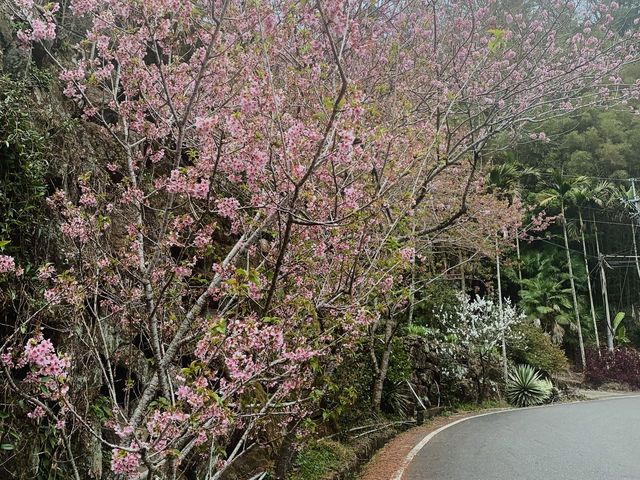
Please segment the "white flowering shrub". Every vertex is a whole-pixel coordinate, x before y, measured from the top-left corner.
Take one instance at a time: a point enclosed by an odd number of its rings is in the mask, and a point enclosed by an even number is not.
[[[440,343],[437,350],[451,358],[452,363],[442,368],[443,381],[451,384],[467,381],[464,379],[473,379],[477,393],[477,399],[482,400],[498,393],[495,373],[498,362],[498,350],[503,334],[507,344],[514,341],[519,335],[514,328],[525,320],[525,316],[516,309],[509,299],[505,299],[501,309],[499,304],[490,298],[474,297],[474,298],[462,293],[457,295],[458,305],[452,310],[440,312],[439,319],[441,328]]]
[[[471,353],[483,355],[489,354],[500,343],[503,332],[507,340],[513,340],[517,334],[514,331],[514,327],[525,320],[524,314],[518,311],[509,299],[504,299],[502,309],[493,299],[478,296],[474,298],[462,293],[458,296],[458,304],[452,313],[443,311],[439,317],[442,328],[446,334],[446,338],[452,343],[467,350]]]

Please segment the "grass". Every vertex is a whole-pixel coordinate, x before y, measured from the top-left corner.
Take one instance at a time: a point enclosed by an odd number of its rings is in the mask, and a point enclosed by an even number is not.
[[[355,458],[355,452],[348,447],[338,442],[330,440],[320,440],[304,447],[298,454],[293,465],[293,472],[288,476],[288,480],[321,480],[325,478],[332,472],[336,471],[339,467]]]

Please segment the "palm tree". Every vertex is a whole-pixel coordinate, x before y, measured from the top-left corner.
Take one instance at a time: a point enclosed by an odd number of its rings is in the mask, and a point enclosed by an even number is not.
[[[583,176],[571,177],[565,177],[558,169],[552,169],[548,171],[549,177],[545,182],[545,189],[538,194],[538,202],[541,206],[550,205],[555,205],[559,207],[562,219],[561,223],[563,233],[567,264],[573,301],[576,329],[577,327],[578,337],[581,359],[583,370],[586,366],[586,361],[578,301],[571,259],[567,229],[566,212],[567,206],[572,206],[577,191],[582,188],[586,187],[589,183],[589,179]]]
[[[508,200],[510,205],[514,199],[520,192],[522,179],[527,176],[532,176],[536,178],[539,176],[539,172],[534,168],[525,166],[518,163],[511,162],[493,166],[489,171],[487,179],[487,187],[489,192],[497,194],[499,198],[503,198]]]
[[[562,342],[565,331],[565,326],[571,323],[571,313],[572,307],[571,290],[564,287],[563,282],[551,277],[544,271],[532,278],[523,279],[520,294],[520,304],[529,318],[540,322],[542,328],[550,334],[553,341],[558,345]]]

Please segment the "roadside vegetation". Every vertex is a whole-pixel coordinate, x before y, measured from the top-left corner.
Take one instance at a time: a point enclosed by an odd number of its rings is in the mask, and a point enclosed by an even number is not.
[[[344,464],[353,469],[390,437],[429,415],[505,406],[525,407],[570,399],[576,387],[640,389],[640,114],[640,10],[634,1],[575,4],[569,0],[413,2],[177,0],[7,0],[0,9],[0,478],[51,480],[71,479],[326,480],[340,476]]]

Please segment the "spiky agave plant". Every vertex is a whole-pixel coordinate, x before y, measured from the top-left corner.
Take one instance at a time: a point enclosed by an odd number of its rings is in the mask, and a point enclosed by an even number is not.
[[[539,373],[536,369],[529,365],[517,365],[510,374],[506,387],[507,398],[512,405],[519,407],[524,407],[543,404],[546,401],[551,393],[553,386],[550,381],[541,378]]]
[[[382,397],[382,407],[385,412],[396,415],[406,416],[410,414],[413,406],[413,398],[405,382],[401,380],[387,380],[385,382]]]

